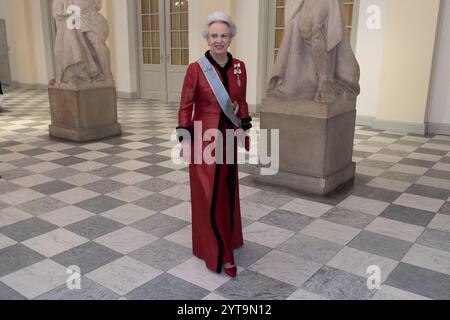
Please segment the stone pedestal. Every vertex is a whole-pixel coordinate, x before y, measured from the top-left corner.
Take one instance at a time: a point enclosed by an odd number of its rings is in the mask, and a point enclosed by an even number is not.
[[[117,108],[116,91],[114,87],[105,87],[89,88],[77,90],[63,89],[49,86],[49,97],[51,116],[51,124],[49,127],[50,136],[78,142],[83,142],[96,140],[121,134],[121,127],[117,119]]]
[[[254,181],[288,188],[294,190],[323,196],[331,193],[343,185],[353,180],[355,176],[355,165],[352,161],[356,112],[355,107],[356,99],[349,100],[344,96],[340,96],[333,104],[326,105],[310,101],[283,101],[267,98],[263,100],[261,114],[261,129],[280,129],[280,139],[279,143],[280,155],[280,168],[278,174],[273,176],[259,176],[260,169],[254,176]],[[269,142],[269,153],[271,148]]]

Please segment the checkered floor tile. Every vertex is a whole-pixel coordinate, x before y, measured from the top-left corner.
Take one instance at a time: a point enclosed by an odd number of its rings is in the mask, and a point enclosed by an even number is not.
[[[358,163],[355,184],[326,199],[255,184],[251,177],[251,164],[240,165],[240,178],[245,246],[236,251],[238,274],[236,279],[208,271],[201,260],[193,257],[191,249],[190,196],[187,167],[171,163],[172,131],[177,123],[177,106],[143,100],[118,100],[118,115],[123,128],[123,136],[92,143],[79,144],[50,139],[48,135],[49,107],[46,91],[17,89],[6,91],[4,112],[0,113],[0,267],[0,299],[450,299],[450,137],[409,135],[358,127],[355,137],[354,160]],[[79,266],[81,273],[81,289],[69,290],[67,269],[71,266]],[[381,288],[368,286],[379,270]]]

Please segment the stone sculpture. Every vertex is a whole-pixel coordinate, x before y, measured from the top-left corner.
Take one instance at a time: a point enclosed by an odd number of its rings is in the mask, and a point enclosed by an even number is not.
[[[56,78],[49,83],[49,96],[51,119],[49,127],[49,134],[53,137],[78,142],[84,142],[97,140],[121,134],[121,126],[118,122],[116,90],[111,72],[110,55],[106,42],[108,35],[108,24],[106,20],[100,13],[103,0],[53,0],[53,15],[55,19],[57,30],[55,45],[55,52]]]
[[[55,55],[56,77],[50,84],[62,88],[98,87],[99,86],[113,86],[113,77],[111,72],[110,55],[106,42],[109,33],[107,20],[100,13],[102,2],[101,0],[53,0],[53,15],[56,23],[57,31],[55,43]],[[69,6],[76,6],[80,8],[80,22],[78,26],[69,27],[67,24],[68,19],[74,20],[73,13],[68,12]]]
[[[343,0],[286,0],[285,15],[285,34],[277,58],[267,92],[268,97],[286,100],[314,100],[321,103],[332,103],[338,95],[344,93],[354,98],[360,93],[359,82],[360,70],[348,38],[344,21]]]
[[[332,194],[353,181],[355,176],[356,164],[352,161],[356,112],[356,98],[360,91],[359,84],[359,66],[352,51],[344,23],[344,0],[286,0],[286,18],[285,33],[268,88],[267,97],[263,99],[260,116],[260,128],[270,131],[279,130],[279,139],[270,143],[279,148],[279,171],[273,176],[254,175],[254,180],[260,183],[289,188],[293,190],[323,196]],[[261,169],[265,164],[260,164]]]

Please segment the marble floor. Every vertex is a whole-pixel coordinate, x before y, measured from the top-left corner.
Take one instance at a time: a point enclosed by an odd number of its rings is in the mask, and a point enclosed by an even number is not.
[[[250,175],[252,165],[240,165],[241,204],[243,217],[245,246],[235,252],[239,275],[234,279],[207,271],[203,262],[193,256],[191,249],[190,193],[186,166],[173,164],[170,157],[175,142],[171,141],[172,132],[177,123],[177,106],[141,100],[119,100],[119,118],[124,130],[123,136],[93,143],[79,144],[64,142],[48,138],[49,108],[46,91],[20,89],[6,92],[4,112],[0,113],[0,267],[0,299],[450,299],[450,136],[417,136],[358,127],[355,138],[354,158],[357,163],[356,182],[330,198],[313,197],[254,183]],[[81,289],[69,290],[67,267],[78,266],[81,272]],[[379,275],[381,285],[378,289],[369,286],[374,275]]]

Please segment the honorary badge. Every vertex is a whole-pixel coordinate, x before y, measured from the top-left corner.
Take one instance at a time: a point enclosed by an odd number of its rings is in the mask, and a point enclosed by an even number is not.
[[[241,82],[240,75],[242,74],[241,67],[240,63],[236,64],[234,64],[234,75],[236,75],[237,81],[238,86],[241,87]]]

